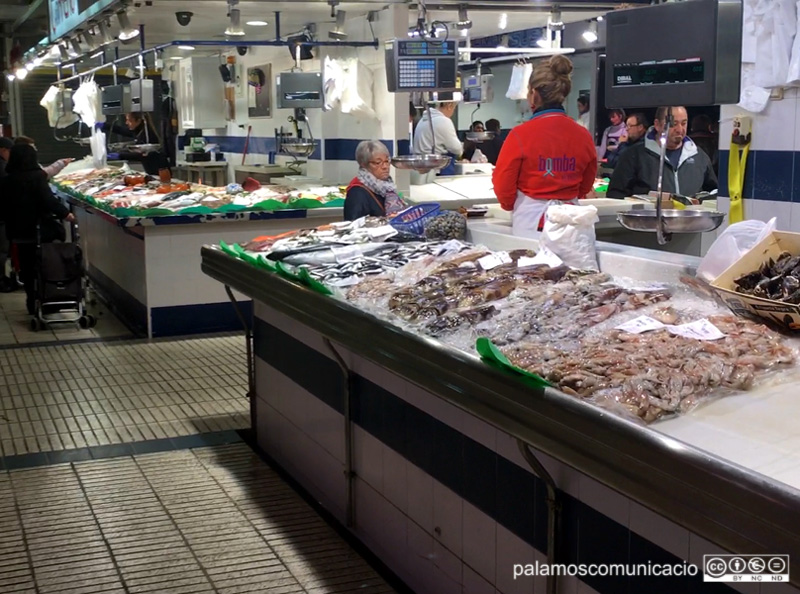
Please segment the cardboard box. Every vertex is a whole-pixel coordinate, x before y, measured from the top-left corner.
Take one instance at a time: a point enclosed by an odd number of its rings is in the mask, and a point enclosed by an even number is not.
[[[800,330],[800,306],[748,295],[736,292],[734,280],[743,275],[757,270],[770,259],[777,260],[781,253],[788,252],[795,256],[800,255],[800,234],[774,231],[725,271],[712,283],[712,287],[731,310],[737,315],[754,316],[768,320],[790,330]]]

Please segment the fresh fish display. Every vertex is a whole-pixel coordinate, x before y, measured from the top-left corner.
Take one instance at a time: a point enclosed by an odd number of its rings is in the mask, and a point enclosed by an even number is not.
[[[729,315],[711,316],[710,321],[727,336],[717,341],[700,341],[673,335],[665,330],[636,334],[613,330],[596,337],[582,339],[578,348],[567,350],[553,344],[538,344],[522,343],[506,347],[503,351],[516,366],[538,374],[557,385],[561,391],[612,408],[618,406],[646,422],[651,422],[665,415],[687,411],[700,399],[716,389],[747,390],[751,388],[757,376],[770,369],[789,366],[796,359],[793,351],[783,343],[780,336],[757,323]]]
[[[516,366],[544,377],[565,393],[649,424],[668,415],[685,413],[706,397],[748,389],[768,373],[794,364],[798,353],[779,335],[756,322],[736,318],[694,284],[643,288],[604,273],[538,263],[549,258],[526,249],[500,253],[458,242],[397,242],[383,219],[368,219],[267,238],[257,238],[246,248],[306,269],[312,277],[336,289],[333,295],[407,330],[434,337],[453,347],[472,352],[477,337],[489,337]],[[765,295],[789,297],[800,289],[800,259],[787,255],[736,281],[743,291],[764,291]],[[718,335],[708,341],[676,334],[677,325],[698,320],[711,323]],[[635,335],[615,328],[643,313],[662,325]]]
[[[771,259],[758,270],[741,276],[734,280],[737,292],[762,298],[794,304],[800,304],[800,256],[793,256],[787,252],[783,252],[776,261]]]

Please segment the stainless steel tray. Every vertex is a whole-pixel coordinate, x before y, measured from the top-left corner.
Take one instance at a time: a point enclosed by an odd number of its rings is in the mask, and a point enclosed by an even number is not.
[[[445,155],[424,154],[422,155],[414,155],[400,156],[392,158],[392,165],[398,169],[413,170],[425,173],[435,169],[437,170],[447,166],[451,158]]]
[[[160,144],[151,143],[149,144],[139,144],[131,145],[129,148],[130,151],[139,153],[146,154],[151,152],[160,150],[161,146]]]
[[[668,209],[661,212],[664,220],[664,232],[669,233],[699,233],[712,231],[718,228],[723,222],[725,215],[717,211],[683,210]],[[636,210],[617,214],[618,221],[627,229],[637,231],[656,232],[657,224],[657,215],[655,210]]]
[[[492,140],[495,136],[495,132],[489,131],[482,132],[466,132],[466,139],[470,141],[477,142],[482,142]]]

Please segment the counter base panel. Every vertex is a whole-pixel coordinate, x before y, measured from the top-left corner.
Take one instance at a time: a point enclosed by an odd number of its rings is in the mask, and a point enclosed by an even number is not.
[[[335,346],[354,375],[351,390],[355,515],[353,533],[417,593],[494,592],[502,594],[544,592],[544,577],[513,579],[513,564],[545,563],[547,519],[546,484],[529,470],[513,438],[489,424],[340,346]],[[255,428],[258,444],[341,522],[345,522],[346,497],[342,374],[319,333],[256,301],[254,335],[256,382]],[[681,564],[683,559],[702,567],[702,554],[724,552],[718,547],[570,467],[536,451],[561,490],[563,537],[559,563],[652,563]],[[562,578],[560,592],[634,593],[710,592],[700,575],[689,578],[572,577]],[[753,592],[748,586],[716,585],[713,592]]]
[[[140,336],[148,336],[148,311],[147,307],[98,268],[90,264],[88,267],[87,274],[92,288],[111,310],[131,331]]]
[[[161,307],[155,307],[150,310],[150,317],[152,337],[178,336],[243,330],[242,324],[237,315],[233,305],[229,302],[198,304]],[[250,320],[252,316],[253,304],[251,300],[239,300],[238,305],[245,317]]]

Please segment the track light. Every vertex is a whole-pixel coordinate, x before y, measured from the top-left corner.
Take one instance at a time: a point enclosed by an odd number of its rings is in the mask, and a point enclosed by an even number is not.
[[[98,31],[101,44],[105,45],[110,43],[114,40],[109,31],[108,26],[105,21],[100,21],[98,24]]]
[[[24,80],[27,76],[28,75],[28,71],[25,67],[21,67],[16,69],[15,73],[16,79],[20,81]]]
[[[70,57],[65,45],[61,44],[57,45],[58,54],[58,58],[61,63],[66,62],[70,59]]]
[[[588,43],[593,43],[597,42],[598,38],[598,29],[596,21],[590,21],[588,28],[583,32],[582,36],[584,40]]]
[[[467,9],[467,5],[460,5],[458,12],[458,20],[456,24],[456,28],[460,30],[466,30],[472,28],[472,22],[469,18]]]
[[[131,25],[129,18],[125,12],[118,12],[117,16],[120,27],[120,32],[118,36],[121,41],[126,42],[136,38],[139,34],[139,30]]]
[[[246,34],[241,26],[240,18],[241,20],[240,10],[235,8],[230,8],[229,12],[230,14],[230,22],[224,33],[227,36],[242,36]]]
[[[329,38],[339,41],[346,39],[348,35],[344,30],[344,25],[346,16],[346,12],[343,10],[338,10],[336,14],[336,24],[334,29],[328,33]]]

